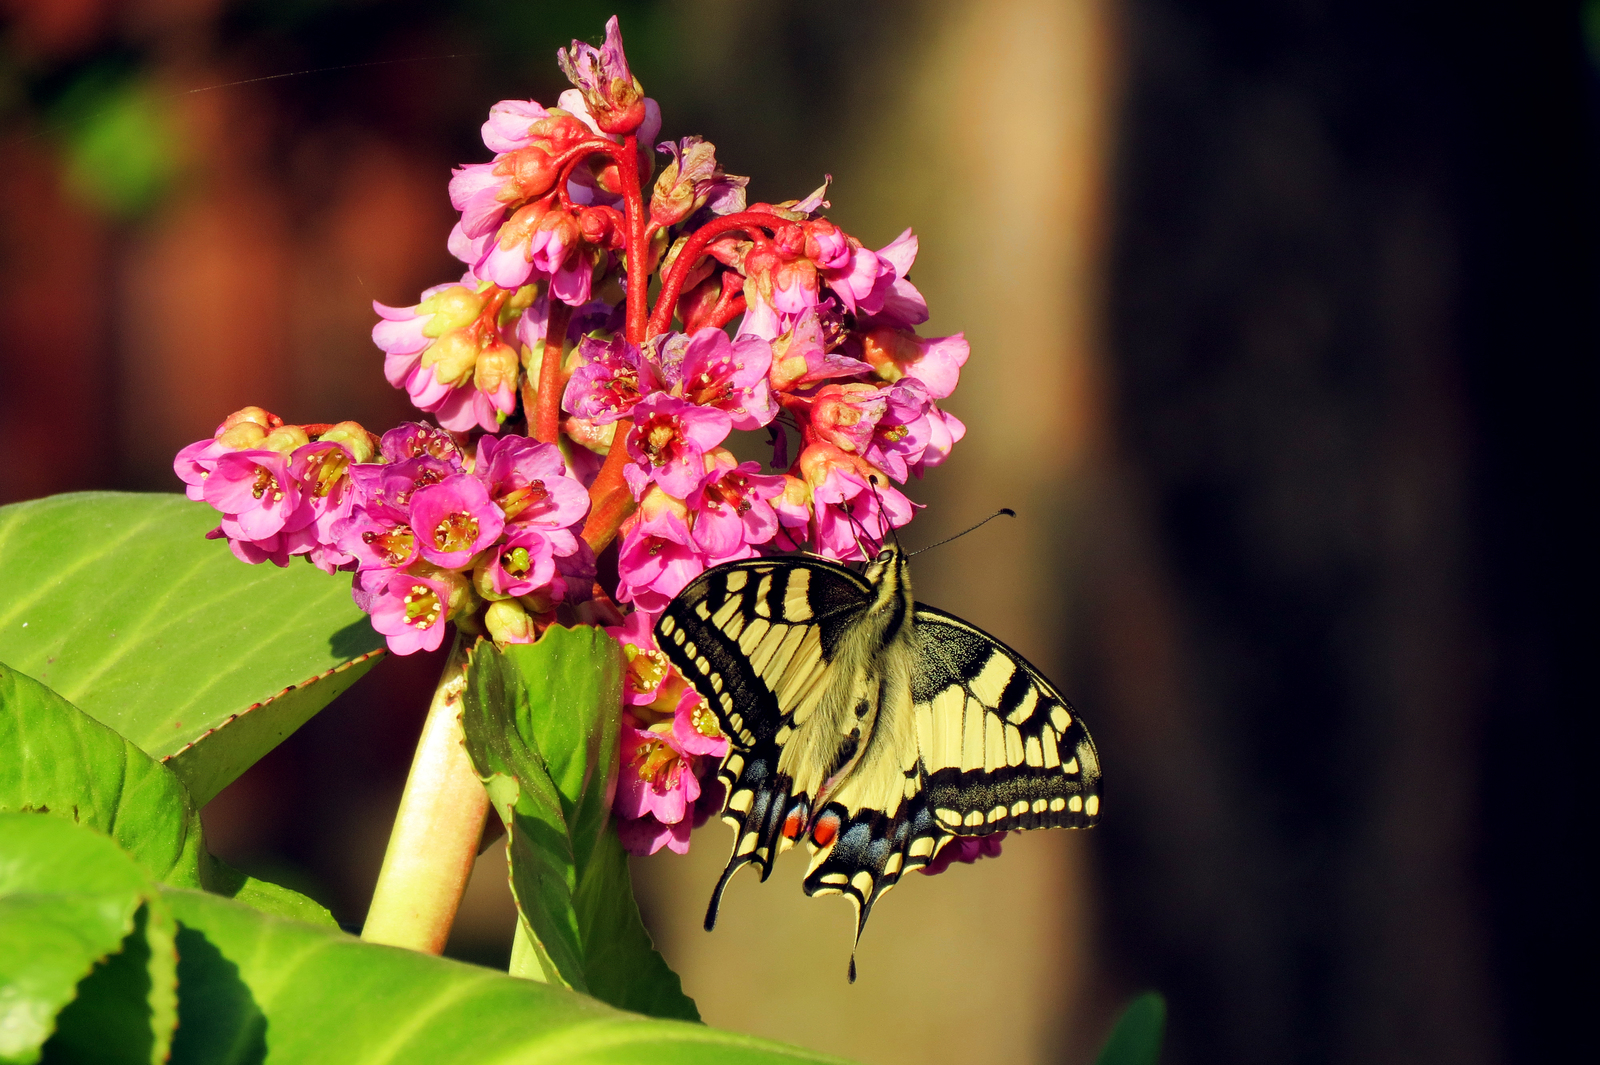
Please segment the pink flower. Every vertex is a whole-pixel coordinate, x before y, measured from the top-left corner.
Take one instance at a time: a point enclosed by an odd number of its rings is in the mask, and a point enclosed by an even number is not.
[[[537,530],[524,527],[511,527],[510,533],[495,545],[489,556],[488,570],[493,588],[502,595],[511,596],[527,595],[550,583],[555,575],[555,564],[550,538]]]
[[[878,251],[877,255],[893,269],[895,277],[882,296],[882,306],[871,312],[867,320],[861,323],[864,328],[877,327],[910,328],[928,320],[928,311],[924,297],[907,278],[918,251],[918,240],[909,227],[888,245]]]
[[[674,673],[673,668],[663,652],[656,646],[653,630],[658,614],[636,608],[619,626],[608,627],[606,631],[621,645],[625,660],[623,684],[623,701],[626,706],[644,706],[655,702]]]
[[[533,100],[503,100],[491,107],[488,120],[482,126],[482,138],[486,147],[497,153],[511,152],[528,146],[533,138],[529,127],[548,116],[548,110]]]
[[[419,650],[436,650],[442,641],[448,613],[449,590],[443,582],[399,571],[393,572],[372,590],[369,611],[374,629],[385,636],[390,651],[403,655]]]
[[[772,359],[772,345],[762,338],[742,335],[732,342],[720,328],[702,328],[691,337],[672,333],[657,341],[653,356],[661,377],[673,393],[700,406],[714,407],[729,413],[733,428],[752,431],[771,422],[778,414],[767,378]]]
[[[213,470],[204,482],[203,499],[224,514],[221,529],[232,540],[261,541],[282,531],[294,531],[310,524],[315,517],[309,506],[303,506],[303,496],[299,483],[290,473],[287,457],[275,451],[252,449],[230,452],[218,457]]]
[[[645,497],[639,509],[624,527],[618,558],[618,599],[646,611],[659,612],[696,576],[706,568],[705,558],[694,543],[686,523],[686,512],[682,503],[658,491]]]
[[[459,472],[462,468],[462,453],[454,438],[447,433],[424,423],[406,422],[385,433],[380,440],[379,452],[387,463],[399,463],[425,456],[446,464],[452,471]]]
[[[621,764],[614,807],[619,819],[630,820],[650,815],[663,824],[676,824],[685,820],[700,792],[700,786],[691,762],[670,727],[663,726],[656,729],[641,729],[632,724],[631,717],[625,717],[621,729]]]
[[[689,817],[672,824],[664,824],[651,814],[640,818],[629,820],[618,820],[617,825],[618,836],[628,853],[641,856],[654,854],[664,846],[678,854],[684,854],[688,852],[693,824]]]
[[[812,490],[815,526],[813,540],[816,550],[825,556],[843,560],[869,557],[891,528],[906,525],[914,514],[913,504],[887,481],[886,477],[866,464],[827,444],[812,444],[802,454],[798,464]],[[863,534],[874,543],[862,543]],[[869,475],[878,483],[868,485]]]
[[[479,439],[473,476],[483,483],[490,497],[503,514],[507,524],[535,527],[546,533],[574,526],[586,517],[590,503],[588,493],[580,482],[569,475],[559,449],[555,446],[519,436],[494,437],[486,436]],[[569,548],[559,553],[571,553]]]
[[[673,161],[664,168],[655,186],[650,205],[651,220],[662,226],[670,226],[689,218],[702,208],[708,209],[713,216],[734,213],[745,210],[745,191],[749,178],[726,175],[715,160],[715,146],[696,135],[677,142],[668,141],[657,145],[657,151],[672,154]]]
[[[669,495],[684,499],[698,488],[706,476],[705,453],[723,442],[733,427],[733,417],[720,409],[700,406],[662,393],[656,393],[639,402],[633,410],[634,425],[625,442],[633,463],[624,468],[624,476],[636,499],[641,497],[648,483],[658,484]]]
[[[496,541],[504,525],[504,514],[491,500],[482,482],[467,473],[449,477],[439,484],[415,491],[410,500],[411,524],[421,553],[425,559],[443,568],[454,569],[465,567],[478,552]]]
[[[335,524],[332,531],[336,547],[355,560],[360,571],[391,570],[405,567],[418,558],[418,548],[415,535],[407,522],[397,517],[387,508],[376,508],[371,511],[358,503],[349,515]]]
[[[789,332],[772,341],[772,362],[769,377],[772,388],[781,392],[789,392],[832,379],[864,376],[872,372],[872,367],[865,362],[826,350],[821,315],[814,308],[797,318]]]
[[[716,716],[705,699],[691,688],[686,688],[680,698],[674,712],[672,733],[678,749],[689,755],[702,755],[720,758],[727,753],[729,742],[721,730]]]
[[[784,477],[759,474],[760,466],[756,462],[737,463],[732,454],[718,447],[706,459],[708,473],[705,482],[686,502],[693,515],[693,538],[697,546],[710,557],[732,556],[745,545],[760,545],[770,542],[778,531],[778,519],[770,501],[784,492]]]
[[[918,870],[927,875],[936,875],[948,869],[951,864],[958,862],[970,864],[984,857],[999,857],[1001,852],[1001,842],[1008,833],[1001,832],[981,837],[955,837],[943,846],[933,860]]]
[[[863,383],[826,384],[810,400],[810,425],[815,438],[853,454],[864,454],[872,441],[874,430],[889,408],[889,397],[875,385]]]
[[[879,328],[867,333],[862,341],[862,356],[879,379],[893,383],[907,377],[915,378],[922,383],[933,398],[946,398],[953,393],[958,383],[960,370],[970,355],[970,346],[962,334],[939,338],[922,338],[908,331]]]
[[[573,372],[563,396],[563,406],[568,412],[603,425],[624,417],[631,417],[635,406],[643,396],[657,387],[653,367],[642,358],[638,348],[617,336],[606,342],[587,336],[579,344],[579,354],[586,361]]]
[[[647,118],[642,87],[629,70],[616,15],[607,21],[605,43],[598,49],[575,39],[569,48],[557,52],[558,65],[571,83],[580,91],[597,126],[603,133],[620,135],[636,132]]]

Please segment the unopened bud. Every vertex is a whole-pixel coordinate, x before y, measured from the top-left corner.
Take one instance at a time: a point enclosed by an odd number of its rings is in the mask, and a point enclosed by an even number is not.
[[[473,382],[477,390],[491,396],[503,389],[515,389],[518,383],[519,361],[516,351],[504,343],[495,342],[478,354],[473,372]]]
[[[287,456],[297,448],[310,442],[310,437],[300,425],[284,425],[267,434],[257,447],[278,452]]]
[[[500,647],[515,643],[532,643],[537,635],[533,617],[515,599],[504,599],[489,603],[484,619],[485,624],[492,639]]]
[[[469,324],[477,318],[482,311],[485,300],[480,294],[465,286],[454,285],[422,302],[417,308],[417,314],[432,314],[433,316],[423,327],[423,336],[438,337]]]
[[[216,438],[221,445],[231,450],[242,450],[258,448],[266,435],[266,430],[259,424],[249,421],[237,423],[224,431]]]
[[[436,380],[441,384],[459,388],[471,380],[478,353],[478,346],[475,340],[464,331],[459,329],[442,336],[422,354],[421,363],[422,367],[432,367]]]
[[[371,461],[376,453],[376,448],[373,435],[357,422],[345,421],[334,425],[318,437],[318,441],[330,441],[342,444],[350,453],[354,463],[366,463]]]
[[[254,424],[267,433],[283,424],[282,419],[256,406],[246,406],[228,416],[221,425],[224,430],[229,430],[244,424]]]
[[[577,222],[580,233],[585,241],[598,246],[606,244],[611,237],[613,228],[613,212],[604,208],[588,207],[578,213]]]
[[[475,610],[480,601],[473,591],[469,577],[463,572],[444,569],[420,559],[409,564],[407,571],[417,576],[437,581],[445,585],[448,590],[447,600],[449,620],[455,621]]]

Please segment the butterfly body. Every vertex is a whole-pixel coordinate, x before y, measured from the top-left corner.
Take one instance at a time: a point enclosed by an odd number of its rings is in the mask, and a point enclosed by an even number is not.
[[[690,583],[656,622],[657,643],[713,710],[731,743],[718,774],[728,790],[722,815],[736,830],[733,854],[711,897],[705,927],[712,928],[723,891],[737,869],[753,863],[765,881],[775,856],[803,839],[814,853],[803,886],[808,895],[843,893],[857,908],[857,940],[874,903],[907,872],[926,865],[954,838],[1041,827],[1090,827],[1099,817],[1099,765],[1093,743],[1074,710],[1025,659],[980,629],[913,600],[906,555],[888,544],[861,574],[831,561],[803,556],[743,560],[711,568]]]

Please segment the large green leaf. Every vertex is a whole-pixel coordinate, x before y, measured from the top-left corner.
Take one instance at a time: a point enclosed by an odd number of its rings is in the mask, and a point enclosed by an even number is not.
[[[177,1065],[250,1062],[461,1065],[591,1065],[649,1062],[653,1065],[758,1065],[835,1060],[814,1053],[680,1021],[652,1019],[614,1009],[566,989],[415,952],[363,943],[342,933],[275,919],[210,895],[168,888],[162,893],[179,921],[179,1022],[172,1060]]]
[[[0,811],[44,812],[83,824],[111,836],[156,879],[181,886],[200,887],[234,897],[266,911],[317,923],[334,924],[330,914],[314,902],[285,888],[250,878],[214,859],[204,849],[198,812],[176,775],[104,725],[86,715],[49,688],[0,662],[0,793]]]
[[[160,1063],[166,1059],[176,1019],[176,929],[169,911],[143,868],[109,838],[60,818],[24,813],[0,813],[0,1062],[32,1063],[49,1036],[51,1060]]]
[[[219,517],[210,507],[177,495],[78,493],[0,507],[0,659],[49,686],[153,756],[170,762],[201,806],[362,675],[380,651],[382,641],[350,598],[350,575],[329,576],[298,559],[287,568],[240,563],[223,542],[204,539]]]
[[[652,946],[633,898],[625,854],[609,817],[617,763],[621,702],[621,657],[616,643],[600,628],[551,626],[537,642],[499,649],[483,640],[472,651],[464,696],[463,725],[469,753],[507,827],[511,880],[528,939],[546,979],[588,993],[614,1005],[652,1015],[699,1019],[692,1001],[682,993],[680,981]]]

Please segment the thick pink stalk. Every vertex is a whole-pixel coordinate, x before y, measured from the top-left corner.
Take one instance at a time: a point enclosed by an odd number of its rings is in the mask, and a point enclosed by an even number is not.
[[[363,940],[435,954],[442,953],[476,857],[488,809],[488,796],[465,751],[460,719],[465,678],[466,653],[458,633],[435,692],[410,771],[362,934]]]

